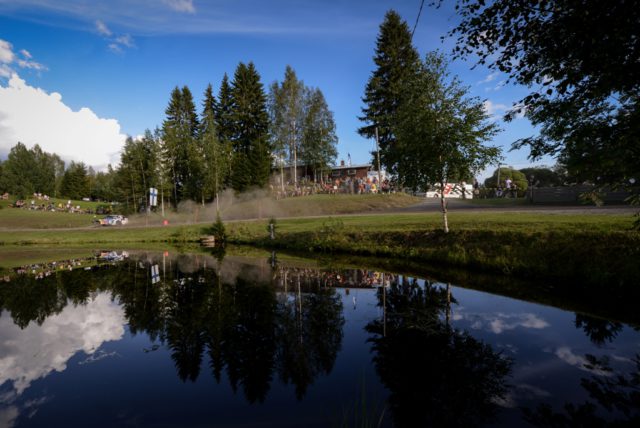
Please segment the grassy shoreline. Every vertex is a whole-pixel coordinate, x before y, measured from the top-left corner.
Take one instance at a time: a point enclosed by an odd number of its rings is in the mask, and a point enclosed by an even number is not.
[[[276,239],[270,241],[267,230],[267,220],[227,222],[228,243],[246,245],[310,254],[338,254],[389,258],[469,269],[473,271],[503,274],[515,277],[560,279],[593,284],[601,283],[629,286],[640,280],[640,233],[630,230],[633,219],[627,215],[576,215],[541,213],[450,213],[451,233],[441,233],[441,216],[437,213],[404,213],[313,218],[282,219],[277,221]],[[208,233],[208,225],[197,224],[180,226],[17,231],[1,232],[0,245],[83,245],[159,243],[182,244],[198,242],[200,237]]]

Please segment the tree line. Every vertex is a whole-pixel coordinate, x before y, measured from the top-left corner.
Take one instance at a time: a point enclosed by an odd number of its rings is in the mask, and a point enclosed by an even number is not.
[[[279,181],[284,185],[283,167],[293,165],[292,176],[297,180],[294,166],[303,165],[313,172],[312,180],[319,180],[337,157],[336,123],[320,88],[306,87],[291,67],[287,65],[283,82],[274,81],[266,92],[253,62],[247,64],[240,62],[231,80],[225,73],[216,98],[211,84],[205,89],[199,114],[191,91],[187,85],[172,89],[162,125],[138,138],[127,137],[117,167],[108,166],[107,171],[97,172],[83,163],[72,162],[66,165],[59,155],[44,152],[37,145],[30,149],[20,142],[12,148],[6,161],[0,163],[0,190],[22,198],[37,193],[77,199],[84,197],[100,200],[121,202],[134,212],[145,206],[150,186],[157,188],[166,201],[176,206],[182,201],[190,200],[202,203],[213,201],[222,190],[229,189],[239,192],[267,186],[273,170],[280,170]]]

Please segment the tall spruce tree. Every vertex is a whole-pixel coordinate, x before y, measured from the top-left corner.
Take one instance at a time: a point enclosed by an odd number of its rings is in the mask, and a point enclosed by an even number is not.
[[[61,195],[73,199],[79,199],[89,196],[89,186],[88,171],[86,166],[83,162],[77,163],[72,161],[63,176],[61,187]]]
[[[397,169],[398,159],[396,147],[396,137],[393,129],[397,119],[397,111],[405,91],[406,82],[410,81],[419,70],[420,60],[418,53],[412,44],[411,33],[407,24],[396,11],[390,10],[386,14],[377,39],[374,60],[376,67],[368,81],[363,99],[365,106],[362,110],[363,114],[359,119],[366,124],[357,131],[365,138],[375,138],[376,128],[378,128],[379,140],[380,162],[390,172],[395,173]]]
[[[233,161],[232,182],[234,190],[241,192],[253,187],[263,187],[268,183],[271,165],[271,153],[268,138],[269,122],[266,107],[266,96],[258,73],[253,63],[248,64],[240,63],[236,69],[231,91],[233,99],[232,117],[234,122],[234,131],[232,143],[234,157]]]
[[[198,119],[192,94],[188,87],[184,86],[181,91],[177,86],[172,92],[169,104],[165,111],[166,118],[163,124],[162,133],[163,146],[162,151],[165,167],[172,190],[173,204],[177,205],[182,200],[191,198],[197,200],[200,194],[199,190],[200,182],[200,164],[202,156],[196,142],[198,127]]]
[[[222,80],[218,96],[218,102],[216,108],[216,119],[218,138],[221,145],[226,148],[226,160],[225,158],[226,169],[223,174],[224,186],[231,186],[231,174],[233,163],[231,147],[234,134],[234,129],[233,110],[234,100],[232,94],[232,89],[227,74],[225,73]]]

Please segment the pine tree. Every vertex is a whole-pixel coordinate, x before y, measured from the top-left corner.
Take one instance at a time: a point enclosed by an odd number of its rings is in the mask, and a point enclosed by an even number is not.
[[[248,65],[240,63],[235,72],[231,90],[233,101],[232,117],[234,122],[234,132],[232,142],[234,158],[233,162],[232,183],[234,189],[239,192],[244,191],[251,187],[262,187],[266,185],[269,178],[271,163],[271,153],[268,138],[268,132],[269,122],[266,107],[266,97],[259,75],[251,61]]]
[[[396,11],[390,10],[386,14],[378,35],[374,60],[376,67],[369,79],[366,87],[363,102],[367,105],[363,109],[363,116],[359,119],[367,124],[357,131],[366,138],[375,138],[375,131],[377,126],[379,137],[380,163],[390,172],[396,173],[398,161],[396,142],[396,137],[393,130],[397,117],[397,110],[402,98],[406,84],[417,73],[420,63],[419,55],[412,44],[411,33],[407,24]]]
[[[172,187],[173,201],[176,206],[181,200],[190,198],[198,200],[200,181],[200,164],[202,157],[196,143],[198,127],[198,120],[192,95],[188,87],[184,86],[181,91],[177,86],[172,92],[169,104],[165,111],[166,115],[162,130],[163,150],[163,159],[168,177]]]
[[[231,186],[232,156],[231,146],[234,135],[233,106],[234,101],[232,94],[232,89],[227,74],[225,73],[222,80],[218,96],[218,102],[215,109],[218,139],[223,148],[224,147],[226,156],[225,160],[226,169],[222,175],[224,186]]]
[[[84,163],[77,163],[72,161],[68,168],[65,172],[62,180],[61,189],[62,196],[72,199],[80,199],[89,195],[89,185],[87,168]]]

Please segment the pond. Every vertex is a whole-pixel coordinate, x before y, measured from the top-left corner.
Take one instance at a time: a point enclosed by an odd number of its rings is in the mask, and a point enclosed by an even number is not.
[[[612,423],[639,426],[640,333],[637,327],[613,320],[524,301],[398,271],[320,263],[275,255],[241,256],[142,251],[116,252],[24,267],[0,281],[0,427],[89,427],[140,426],[162,427],[245,426],[543,426],[606,425]]]

